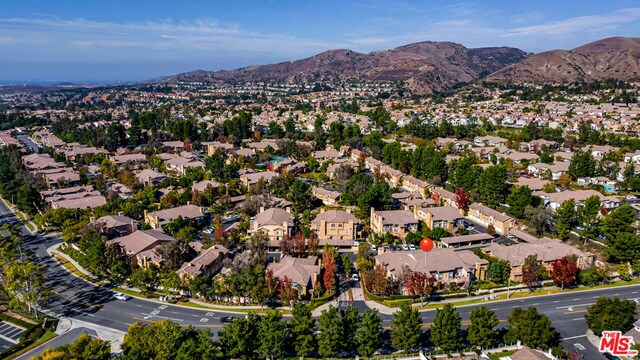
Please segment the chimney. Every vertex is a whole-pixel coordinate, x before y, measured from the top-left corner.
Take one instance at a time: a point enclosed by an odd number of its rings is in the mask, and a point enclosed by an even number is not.
[[[119,216],[124,216],[124,212],[122,211],[120,211],[116,214]]]
[[[260,206],[259,211],[259,213],[261,213],[265,211],[265,210],[264,206]]]
[[[134,232],[138,230],[137,223],[135,220],[132,220],[131,223],[131,228],[132,232]]]
[[[96,217],[92,217],[94,216],[90,217],[90,222],[91,224],[95,224],[96,222]]]
[[[352,211],[350,207],[347,207],[346,210],[347,213],[350,214],[351,214],[351,210]]]
[[[290,208],[289,206],[285,208],[286,212],[291,213],[291,206]]]

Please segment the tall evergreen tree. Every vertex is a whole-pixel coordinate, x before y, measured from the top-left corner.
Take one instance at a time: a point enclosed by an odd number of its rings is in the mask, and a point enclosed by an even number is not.
[[[437,309],[433,325],[431,327],[431,341],[443,350],[448,352],[457,350],[461,345],[461,319],[458,312],[451,303],[446,303],[442,309]]]
[[[485,306],[479,306],[481,307],[474,308],[470,314],[469,318],[470,322],[467,333],[467,339],[469,343],[480,348],[488,348],[494,346],[497,336],[497,331],[494,329],[499,323],[495,313]]]
[[[343,336],[342,329],[342,325],[339,313],[336,307],[331,306],[327,309],[323,310],[318,320],[319,327],[318,328],[319,334],[317,335],[318,345],[318,353],[324,357],[330,357],[338,355],[342,347]]]
[[[357,348],[360,355],[364,357],[370,357],[380,346],[380,339],[383,331],[382,324],[382,320],[378,313],[377,309],[375,310],[366,310],[362,315],[360,326],[356,333]]]
[[[316,349],[316,343],[314,334],[316,327],[316,323],[308,306],[304,304],[297,304],[293,307],[290,325],[292,340],[296,354],[302,357],[308,356],[311,353]]]
[[[422,319],[418,311],[405,302],[401,305],[400,309],[393,314],[391,335],[392,345],[395,349],[404,351],[406,352],[418,348],[420,344],[420,339],[422,328]]]

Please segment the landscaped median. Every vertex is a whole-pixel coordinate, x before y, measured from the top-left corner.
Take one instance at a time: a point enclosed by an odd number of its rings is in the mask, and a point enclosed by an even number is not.
[[[517,299],[555,294],[610,288],[620,286],[640,285],[640,279],[634,278],[629,280],[618,280],[606,283],[602,285],[586,286],[579,286],[562,290],[555,286],[551,287],[541,288],[530,292],[526,289],[517,289],[507,294],[507,288],[494,289],[494,293],[481,295],[467,295],[463,293],[456,293],[443,296],[442,299],[433,301],[417,308],[423,310],[428,310],[439,309],[446,303],[452,303],[458,306],[481,304],[513,299]],[[398,308],[404,303],[414,304],[420,303],[420,299],[402,295],[393,295],[389,297],[380,296],[370,293],[367,289],[363,287],[363,291],[367,299],[391,308]]]

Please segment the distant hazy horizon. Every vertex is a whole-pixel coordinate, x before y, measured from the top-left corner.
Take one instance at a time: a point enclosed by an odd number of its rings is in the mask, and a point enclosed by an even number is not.
[[[468,47],[509,46],[535,53],[553,49],[570,49],[595,40],[612,36],[640,37],[640,7],[636,1],[624,0],[613,3],[592,0],[569,2],[543,0],[534,2],[506,2],[495,0],[464,1],[453,3],[441,1],[395,0],[299,2],[291,0],[263,1],[210,2],[203,0],[181,2],[142,0],[133,2],[122,0],[98,2],[61,1],[52,2],[28,1],[0,4],[0,29],[0,83],[57,83],[61,82],[88,83],[137,82],[199,69],[211,71],[300,59],[329,49],[346,48],[361,52],[387,49],[406,44],[423,41],[452,41]]]

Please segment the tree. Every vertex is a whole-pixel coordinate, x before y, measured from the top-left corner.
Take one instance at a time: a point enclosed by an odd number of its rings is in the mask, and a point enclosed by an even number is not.
[[[304,357],[309,355],[316,349],[316,345],[314,333],[316,328],[316,322],[312,315],[311,311],[307,305],[303,304],[296,304],[292,310],[292,316],[290,324],[291,337],[294,345],[294,349],[297,355]]]
[[[548,193],[553,193],[557,192],[557,190],[555,184],[552,182],[548,182],[543,185],[543,192]]]
[[[571,228],[571,222],[574,216],[575,202],[572,198],[564,201],[561,205],[556,211],[555,232],[559,239],[563,240],[567,240],[569,236],[569,232]]]
[[[537,255],[531,255],[526,258],[524,263],[522,266],[522,272],[523,282],[528,286],[530,293],[537,284],[540,280],[540,274],[538,270],[538,266],[539,266],[538,262]]]
[[[370,284],[370,291],[377,294],[382,295],[386,295],[390,292],[391,286],[390,281],[387,276],[387,271],[385,266],[381,264],[377,264],[367,275],[367,280]]]
[[[632,225],[637,219],[637,213],[629,204],[625,204],[608,213],[601,222],[600,229],[607,239],[607,240],[614,239],[623,233],[635,233],[635,230]]]
[[[220,359],[224,358],[218,352],[215,347],[209,330],[202,331],[196,330],[190,327],[184,328],[168,320],[164,320],[150,325],[142,325],[135,323],[130,326],[121,346],[123,359],[161,359],[165,360],[174,359],[186,360],[196,353],[198,359]],[[221,340],[227,330],[226,328],[219,332]]]
[[[81,360],[87,359],[98,360],[107,360],[111,358],[111,345],[108,341],[90,337],[88,334],[81,334],[73,343],[46,349],[38,356],[31,358],[35,360],[62,360],[66,359]]]
[[[470,202],[470,197],[469,193],[463,188],[461,187],[456,190],[456,196],[455,201],[458,208],[458,209],[462,210],[466,213],[468,210]]]
[[[562,258],[554,260],[552,263],[552,269],[549,273],[550,277],[558,284],[560,284],[562,292],[565,285],[571,285],[576,281],[579,270],[577,264],[577,260],[575,256],[566,256]]]
[[[404,301],[399,310],[393,313],[392,326],[391,333],[392,345],[395,349],[407,352],[411,350],[416,349],[420,346],[420,339],[422,328],[422,319],[419,312]]]
[[[46,280],[44,273],[45,267],[36,264],[30,261],[20,262],[17,261],[3,266],[4,277],[4,289],[11,297],[13,303],[20,306],[25,306],[29,312],[33,312],[37,320],[39,314],[38,310],[48,299],[52,292],[45,284]]]
[[[318,353],[324,357],[330,357],[339,355],[343,339],[342,336],[342,324],[336,307],[331,306],[327,309],[323,310],[318,320],[319,325],[318,330],[319,332],[317,336],[318,344]]]
[[[306,183],[298,179],[295,179],[289,188],[288,196],[288,200],[292,202],[294,211],[299,213],[309,208],[310,204],[308,200],[310,196],[310,186]]]
[[[475,158],[472,156],[466,156],[452,162],[451,169],[450,181],[456,189],[461,188],[465,189],[469,191],[476,189],[477,182],[483,170],[479,165],[475,164]]]
[[[324,251],[323,254],[324,269],[323,282],[324,288],[331,293],[334,289],[335,280],[336,272],[336,256],[334,252],[330,251]]]
[[[511,188],[510,194],[508,196],[506,201],[509,206],[509,213],[518,218],[524,218],[525,210],[527,206],[531,205],[533,198],[532,193],[528,186],[516,186]]]
[[[493,165],[485,169],[477,180],[477,184],[476,188],[481,202],[490,207],[496,207],[505,202],[505,195],[507,186],[506,182],[507,176],[507,172],[506,167],[499,165]]]
[[[497,331],[493,329],[499,324],[499,322],[495,314],[495,313],[485,306],[479,306],[481,307],[474,308],[470,314],[469,319],[470,322],[467,333],[467,339],[469,343],[480,348],[488,348],[494,346],[497,336]]]
[[[354,270],[353,267],[353,263],[350,258],[348,254],[343,254],[340,258],[342,264],[342,268],[345,275],[349,276]]]
[[[638,235],[631,233],[622,233],[613,238],[608,238],[605,250],[605,254],[611,262],[621,263],[634,261],[640,257],[640,238]]]
[[[282,315],[278,310],[270,309],[261,318],[258,325],[258,335],[259,345],[257,351],[261,358],[266,358],[273,359],[276,357],[280,357],[284,354],[287,341],[287,324],[282,320]]]
[[[598,215],[600,211],[601,205],[601,201],[599,196],[594,195],[585,200],[584,205],[578,208],[578,218],[583,228],[581,235],[585,238],[585,243],[587,238],[593,238],[597,235],[596,231],[598,227]]]
[[[461,333],[461,319],[458,312],[451,303],[446,303],[442,309],[437,309],[433,325],[431,327],[431,341],[443,350],[448,352],[457,350],[462,344]]]
[[[574,153],[569,166],[568,173],[571,177],[574,180],[580,177],[591,177],[595,176],[596,166],[596,162],[592,155],[590,151],[584,151],[578,150],[574,152]]]
[[[543,206],[536,207],[528,206],[525,210],[525,218],[528,219],[531,225],[536,231],[536,235],[543,235],[546,231],[550,231],[552,223],[552,219],[551,210]]]
[[[511,314],[508,318],[507,334],[505,336],[505,342],[515,343],[519,339],[523,345],[533,348],[546,349],[550,347],[556,337],[556,333],[551,327],[551,323],[547,316],[539,313],[535,307],[531,307],[525,310],[517,307],[512,310]]]
[[[570,175],[565,173],[558,178],[557,183],[559,186],[566,189],[569,188],[572,182],[571,176]]]
[[[359,310],[350,306],[340,310],[340,316],[342,336],[342,351],[348,353],[352,353],[356,349],[358,345],[356,336],[354,336],[359,328],[362,318]]]
[[[421,300],[421,306],[425,299],[428,299],[434,290],[434,285],[435,279],[429,274],[422,272],[412,272],[406,276],[404,280],[405,282],[405,288],[408,295],[413,297],[418,296]]]
[[[229,324],[224,325],[222,330],[218,334],[218,340],[221,349],[227,358],[252,358],[259,345],[258,338],[260,318],[253,313],[249,313],[246,318],[241,318],[235,319]]]
[[[298,290],[292,286],[292,281],[285,275],[280,283],[279,288],[279,293],[280,299],[283,305],[291,306],[294,301],[298,299]]]
[[[504,284],[507,280],[509,276],[510,270],[510,265],[507,261],[503,260],[495,259],[491,259],[487,272],[487,277],[492,281],[497,284]]]
[[[612,298],[608,297],[599,297],[593,305],[587,307],[588,313],[584,316],[589,327],[595,334],[599,335],[604,331],[620,331],[624,333],[631,329],[635,320],[636,312],[635,302],[632,300],[622,300],[616,296]]]
[[[357,349],[359,354],[364,357],[370,357],[380,346],[380,339],[383,331],[381,318],[378,314],[378,309],[368,310],[363,312],[359,328],[356,332],[356,341],[358,346]]]

